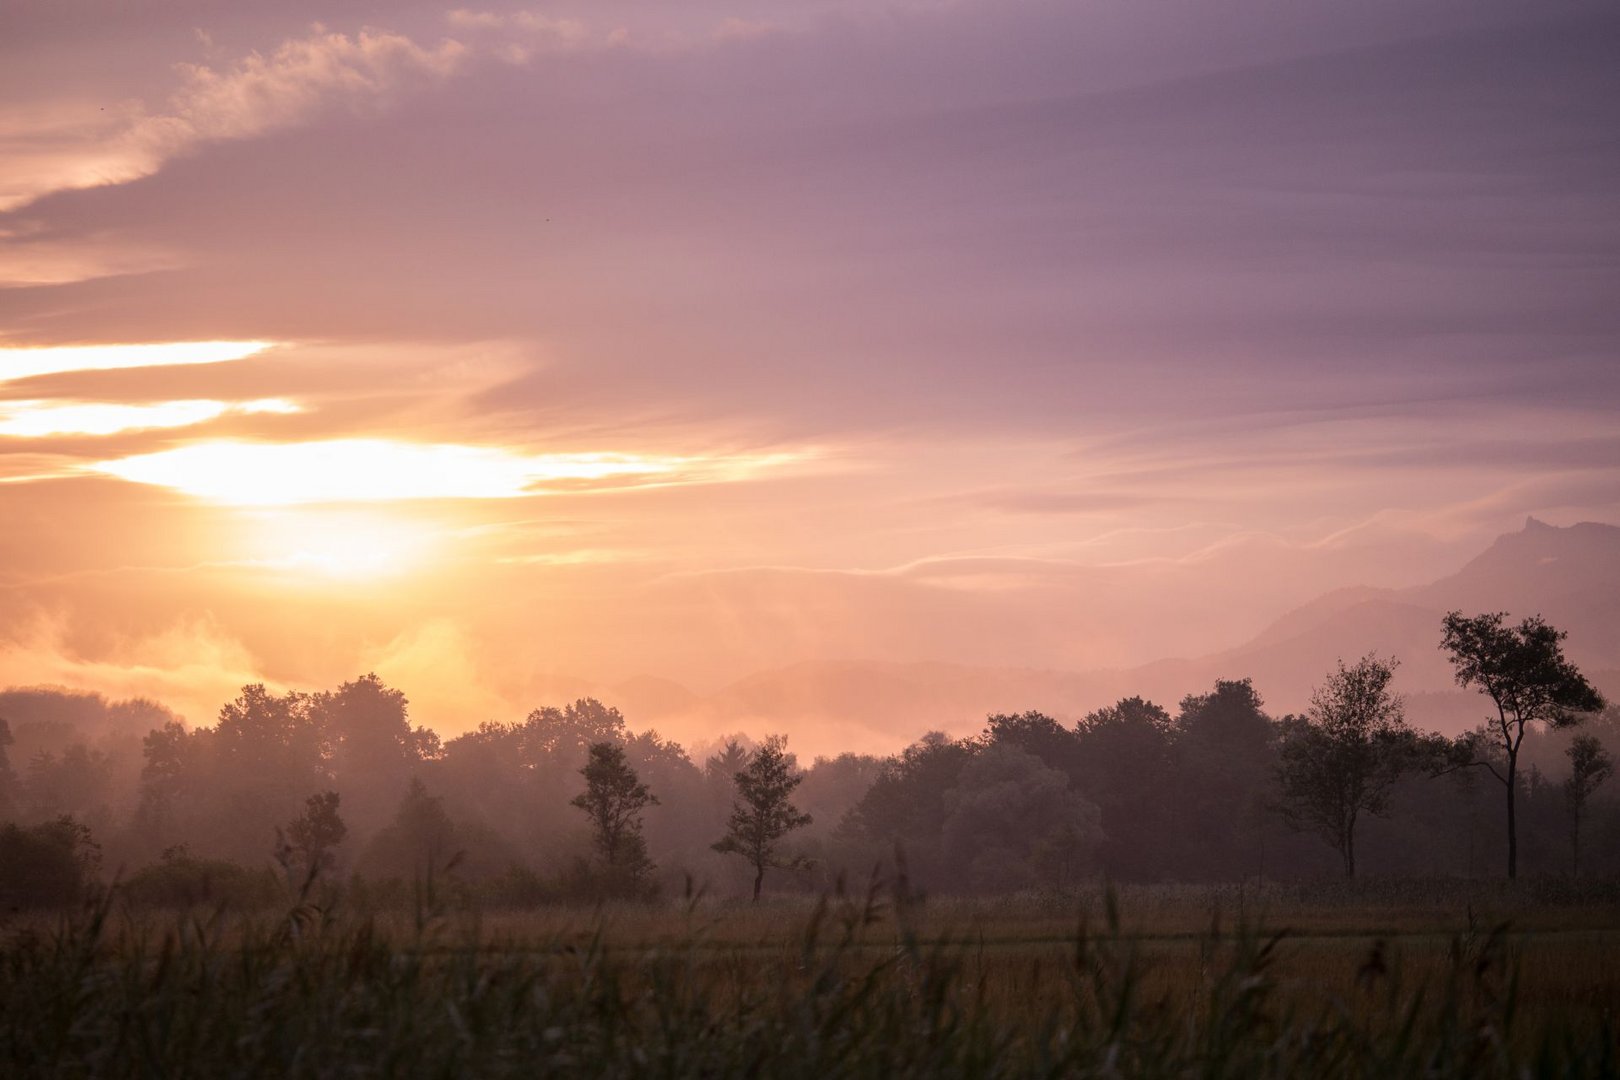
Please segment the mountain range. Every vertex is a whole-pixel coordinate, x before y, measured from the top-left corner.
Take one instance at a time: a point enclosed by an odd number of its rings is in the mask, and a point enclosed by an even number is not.
[[[1312,687],[1342,658],[1348,662],[1370,651],[1400,661],[1395,687],[1406,697],[1408,716],[1419,726],[1454,734],[1484,719],[1481,697],[1457,689],[1439,642],[1445,612],[1506,611],[1515,618],[1536,613],[1569,634],[1565,653],[1612,698],[1620,686],[1620,527],[1595,522],[1555,528],[1531,517],[1519,532],[1504,535],[1453,574],[1421,586],[1396,589],[1357,587],[1338,589],[1284,614],[1247,642],[1209,655],[1161,660],[1132,668],[1064,671],[938,663],[811,661],[758,672],[703,696],[670,679],[642,678],[595,691],[622,708],[633,724],[701,744],[719,731],[785,732],[803,754],[847,749],[887,753],[933,729],[959,735],[978,731],[988,713],[1037,709],[1068,723],[1123,696],[1142,695],[1173,711],[1182,696],[1207,690],[1217,678],[1251,678],[1275,715],[1304,708]]]

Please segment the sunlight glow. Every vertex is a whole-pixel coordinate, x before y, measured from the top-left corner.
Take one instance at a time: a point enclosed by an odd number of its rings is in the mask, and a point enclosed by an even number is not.
[[[204,341],[168,343],[37,347],[30,348],[0,347],[0,382],[58,373],[183,365],[213,364],[243,359],[270,348],[274,343],[263,341]]]
[[[283,444],[220,440],[188,445],[169,450],[97,463],[90,470],[138,483],[155,485],[223,504],[261,506],[424,499],[506,499],[562,490],[581,490],[605,482],[621,485],[635,481],[658,483],[736,476],[735,462],[715,463],[693,458],[615,453],[559,453],[528,455],[499,448],[449,444],[426,444],[374,439],[355,439]]]
[[[419,524],[368,513],[334,513],[304,510],[268,511],[254,519],[250,562],[254,567],[296,577],[329,580],[357,581],[399,576],[422,565],[432,546],[428,533]]]
[[[56,402],[31,400],[0,403],[0,436],[35,438],[64,435],[104,436],[130,431],[184,427],[206,422],[228,414],[290,414],[302,411],[297,404],[280,399],[266,399],[236,403],[214,400],[196,399],[137,404],[85,402]]]

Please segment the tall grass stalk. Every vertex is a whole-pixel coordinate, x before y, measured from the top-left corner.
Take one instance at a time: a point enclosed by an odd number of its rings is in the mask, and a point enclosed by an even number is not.
[[[1620,1065],[1611,1019],[1523,1020],[1514,950],[1502,927],[1459,930],[1440,970],[1413,978],[1396,947],[1378,941],[1366,950],[1349,990],[1337,990],[1281,973],[1292,939],[1242,920],[1228,929],[1214,918],[1198,940],[1198,971],[1174,971],[1131,933],[1111,892],[1097,918],[1081,918],[1064,952],[1003,950],[974,928],[919,934],[913,904],[875,880],[865,890],[824,896],[794,932],[743,945],[723,932],[728,918],[693,899],[671,917],[679,933],[617,946],[609,913],[599,913],[590,933],[526,937],[447,912],[425,886],[410,923],[397,927],[376,915],[301,901],[282,917],[253,919],[217,911],[160,916],[123,911],[109,898],[51,927],[13,927],[0,947],[0,1074],[20,1076],[762,1076],[830,1078],[848,1076],[1413,1077],[1613,1076]]]

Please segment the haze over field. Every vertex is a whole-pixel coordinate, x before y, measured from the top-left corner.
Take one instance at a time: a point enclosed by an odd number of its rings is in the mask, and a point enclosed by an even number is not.
[[[609,2],[482,6],[186,0],[149,7],[27,0],[7,6],[0,58],[0,682],[154,697],[202,724],[245,683],[327,688],[370,669],[410,694],[413,720],[449,735],[586,692],[688,741],[737,729],[787,731],[802,752],[891,751],[932,725],[967,732],[991,709],[1042,708],[1069,719],[1130,692],[1170,701],[1222,677],[1252,676],[1277,713],[1294,708],[1337,656],[1396,652],[1415,717],[1455,731],[1478,718],[1449,697],[1437,619],[1448,607],[1544,612],[1597,683],[1620,690],[1620,532],[1620,512],[1620,13],[1611,3],[1513,0],[1218,0]]]

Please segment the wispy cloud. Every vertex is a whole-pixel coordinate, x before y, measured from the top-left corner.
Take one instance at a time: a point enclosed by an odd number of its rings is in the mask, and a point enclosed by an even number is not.
[[[289,414],[301,411],[297,404],[279,399],[232,402],[202,399],[193,399],[140,404],[93,402],[17,401],[0,402],[0,435],[16,438],[39,438],[62,435],[106,436],[125,432],[194,426],[231,414]]]
[[[93,464],[89,471],[139,483],[160,486],[219,504],[247,506],[444,499],[507,499],[563,491],[574,493],[639,486],[666,486],[742,479],[797,458],[788,454],[731,456],[708,458],[613,452],[531,454],[497,447],[409,442],[380,439],[343,439],[300,443],[210,441]]]
[[[194,341],[151,344],[123,344],[13,348],[0,347],[0,383],[45,375],[82,371],[102,371],[135,368],[213,364],[243,359],[266,350],[273,343],[261,341]]]
[[[399,33],[367,29],[350,35],[316,27],[305,37],[287,40],[268,53],[253,52],[229,65],[178,64],[182,82],[161,111],[149,112],[137,103],[122,103],[110,115],[103,105],[90,109],[0,113],[0,148],[20,152],[0,174],[0,212],[17,208],[51,192],[125,183],[154,173],[168,160],[203,143],[250,138],[305,122],[327,110],[367,111],[383,108],[411,89],[447,78],[467,60],[468,48],[452,38],[426,47]]]

